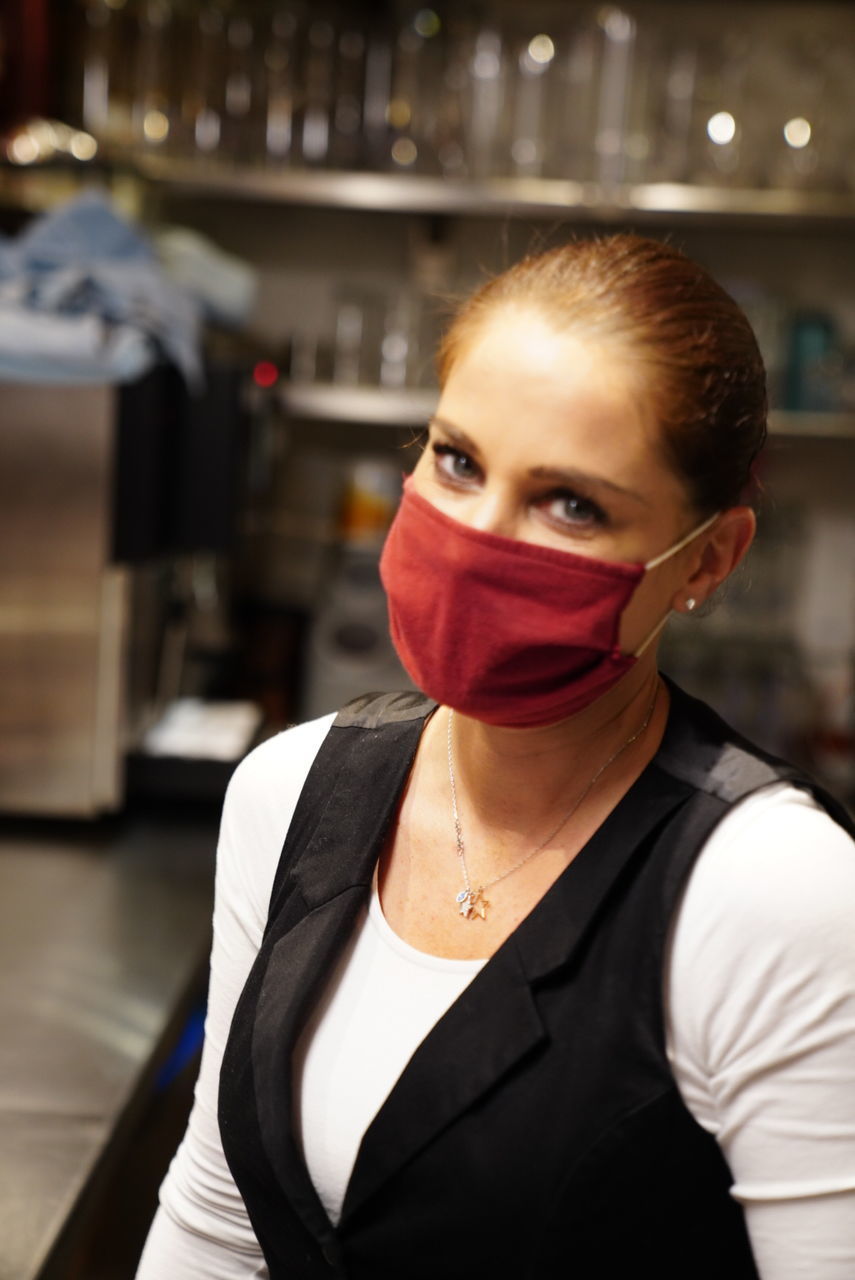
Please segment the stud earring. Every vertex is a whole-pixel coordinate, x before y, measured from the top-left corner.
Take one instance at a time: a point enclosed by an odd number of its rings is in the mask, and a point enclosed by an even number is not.
[[[688,597],[685,602],[685,607],[687,612],[691,612],[696,608],[697,602],[694,597]]]

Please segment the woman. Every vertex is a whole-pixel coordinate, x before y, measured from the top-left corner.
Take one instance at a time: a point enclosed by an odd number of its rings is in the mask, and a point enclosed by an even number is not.
[[[766,428],[763,366],[745,317],[705,273],[672,248],[634,236],[571,244],[513,267],[463,305],[440,350],[441,402],[382,556],[394,642],[416,685],[427,694],[368,697],[332,717],[288,731],[255,751],[234,775],[223,815],[206,1047],[191,1127],[166,1182],[139,1276],[350,1276],[624,1277],[632,1266],[662,1277],[842,1280],[855,1274],[855,930],[855,850],[846,813],[794,770],[751,747],[656,673],[656,638],[671,612],[690,612],[710,598],[750,547],[755,519],[741,497]]]

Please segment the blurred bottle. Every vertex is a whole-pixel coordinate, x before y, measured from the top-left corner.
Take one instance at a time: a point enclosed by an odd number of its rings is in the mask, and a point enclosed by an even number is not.
[[[546,155],[549,92],[556,54],[556,46],[551,36],[545,32],[539,32],[518,42],[514,51],[513,101],[510,146],[510,171],[518,176],[540,176],[543,172]]]
[[[698,72],[698,51],[696,38],[682,33],[667,43],[662,60],[662,99],[658,138],[659,142],[658,155],[651,159],[649,181],[685,182],[690,178],[692,117]]]
[[[394,35],[389,23],[375,14],[370,26],[365,57],[363,115],[363,159],[368,168],[381,170],[387,166],[390,139],[389,111],[392,92],[392,54]]]
[[[599,28],[590,14],[574,14],[571,18],[563,17],[561,30],[556,38],[556,54],[553,74],[555,97],[546,121],[545,170],[548,176],[583,181],[590,180],[593,174],[592,140],[595,136],[600,59]]]
[[[464,146],[468,163],[468,177],[481,178],[508,172],[509,138],[507,104],[508,75],[507,56],[501,29],[486,25],[479,28],[472,43],[469,64],[468,98],[464,119]]]
[[[105,0],[90,0],[85,6],[83,19],[82,82],[81,118],[84,128],[100,142],[117,149],[127,149],[131,144],[133,135],[132,122],[133,80],[131,70],[135,56],[137,29],[129,10],[117,7]]]
[[[167,0],[143,0],[138,10],[134,90],[131,111],[131,126],[134,145],[141,150],[169,151],[175,145],[172,135],[177,115],[176,69],[172,57],[175,46],[175,30],[173,5]]]
[[[470,24],[455,12],[447,15],[442,37],[441,61],[436,88],[436,100],[433,105],[431,142],[439,172],[447,178],[464,178],[468,172],[468,157],[465,144],[471,37]]]
[[[332,166],[341,169],[354,169],[359,166],[362,156],[363,109],[365,89],[366,36],[363,30],[351,20],[338,31],[336,73],[333,93],[332,126],[329,161]]]
[[[842,360],[839,351],[836,326],[829,313],[818,311],[797,312],[792,318],[789,337],[784,396],[786,409],[805,411],[832,411],[839,408],[841,395]]]
[[[419,126],[422,111],[420,63],[423,41],[412,22],[407,21],[398,30],[393,48],[390,95],[387,113],[387,119],[390,131],[387,167],[400,171],[415,170],[420,167]]]
[[[748,185],[752,157],[745,144],[749,110],[747,92],[752,44],[750,34],[734,25],[723,33],[706,33],[699,47],[695,100],[692,115],[690,175],[693,183],[721,185]]]
[[[440,41],[441,23],[435,10],[424,8],[407,17],[399,26],[393,48],[390,95],[387,114],[390,131],[388,166],[395,171],[436,172],[439,164],[436,148],[438,107],[442,89],[442,49]]]
[[[658,26],[642,8],[634,18],[635,28],[631,61],[628,78],[622,148],[623,156],[623,181],[632,183],[653,180],[660,165],[665,141],[665,114],[667,99],[668,50]]]
[[[245,14],[237,13],[226,18],[225,30],[222,155],[232,164],[251,164],[262,160],[266,153],[266,124],[263,94],[263,55],[257,47],[257,33],[252,21]]]
[[[380,351],[381,357],[380,361],[379,380],[381,386],[393,389],[404,388],[412,383],[411,371],[415,370],[418,360],[417,340],[418,336],[417,305],[410,289],[405,287],[392,296],[387,309]]]
[[[598,14],[597,20],[600,30],[600,72],[594,145],[596,164],[595,177],[605,187],[617,185],[626,180],[626,144],[630,97],[636,50],[637,22],[631,14],[615,6],[604,6]]]
[[[184,25],[184,38],[185,62],[180,96],[181,152],[197,159],[220,157],[223,140],[225,107],[225,15],[217,3],[204,3],[188,15]]]
[[[343,546],[379,551],[396,510],[401,494],[401,468],[383,456],[366,456],[354,459],[348,469],[345,481],[339,524],[340,538]]]
[[[363,308],[358,301],[343,299],[338,305],[336,319],[333,379],[337,384],[356,385],[361,381],[361,370],[363,355]]]
[[[453,243],[440,220],[427,223],[415,222],[411,225],[409,277],[411,281],[414,313],[413,325],[414,343],[409,363],[409,382],[417,388],[435,388],[437,380],[434,359],[439,343],[443,326],[443,316],[451,291],[455,270]]]
[[[342,285],[336,292],[334,300],[335,314],[332,380],[337,384],[350,385],[377,386],[380,379],[380,349],[382,340],[386,298],[377,288],[352,285]]]
[[[840,136],[835,131],[836,115],[842,101],[838,86],[834,86],[834,62],[831,48],[815,37],[801,41],[785,40],[771,43],[766,55],[772,73],[754,86],[757,98],[755,110],[765,116],[765,179],[772,187],[791,188],[819,187],[827,191],[843,184],[839,148]]]
[[[326,165],[329,161],[334,93],[334,81],[336,46],[336,28],[326,16],[311,18],[306,29],[303,47],[303,95],[302,110],[299,116],[300,158],[305,165],[312,167]]]
[[[297,47],[298,23],[296,14],[289,8],[279,8],[271,15],[261,56],[262,67],[264,126],[264,153],[268,163],[277,166],[289,163],[292,157],[294,134],[294,114],[297,89]]]

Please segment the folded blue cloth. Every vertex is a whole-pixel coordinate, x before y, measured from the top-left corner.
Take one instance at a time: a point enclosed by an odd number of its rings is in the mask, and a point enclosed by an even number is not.
[[[166,277],[148,240],[116,213],[105,194],[93,189],[34,221],[14,239],[0,237],[0,378],[48,382],[128,381],[137,378],[163,355],[177,365],[192,388],[202,382],[198,307],[191,297]]]

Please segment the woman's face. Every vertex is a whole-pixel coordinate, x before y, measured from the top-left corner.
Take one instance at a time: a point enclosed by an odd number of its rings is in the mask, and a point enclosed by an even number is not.
[[[701,519],[691,508],[685,484],[667,464],[646,404],[642,378],[620,346],[594,343],[555,330],[536,310],[516,307],[496,311],[453,364],[429,430],[429,442],[414,472],[415,490],[444,513],[480,530],[607,560],[646,562],[682,538]],[[687,577],[687,559],[697,544],[693,544],[645,576],[625,613],[620,642],[629,652],[672,606],[671,601]]]

